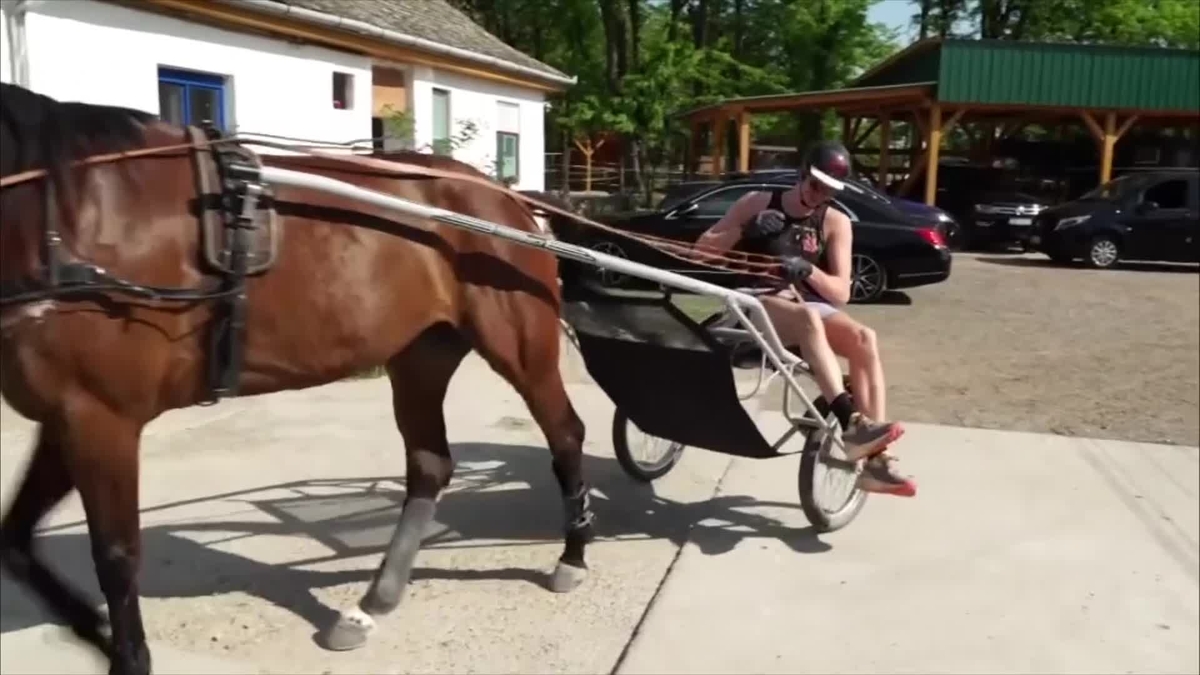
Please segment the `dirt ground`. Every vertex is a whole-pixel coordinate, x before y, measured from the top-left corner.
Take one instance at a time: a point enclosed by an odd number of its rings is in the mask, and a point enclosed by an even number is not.
[[[851,306],[852,315],[878,330],[888,383],[888,413],[892,419],[1136,441],[1199,445],[1200,439],[1200,277],[1195,266],[1129,264],[1123,269],[1103,271],[1055,266],[1039,255],[957,253],[949,281],[892,294],[879,304]]]
[[[949,281],[908,291],[912,305],[855,306],[853,314],[878,330],[887,375],[890,414],[895,419],[1137,441],[1200,445],[1200,275],[1195,267],[1147,265],[1106,271],[1059,267],[1038,255],[957,254]]]

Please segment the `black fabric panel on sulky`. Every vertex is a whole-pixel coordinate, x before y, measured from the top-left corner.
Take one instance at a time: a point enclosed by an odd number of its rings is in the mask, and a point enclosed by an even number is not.
[[[580,294],[578,287],[566,300],[563,317],[575,332],[588,372],[611,399],[642,432],[691,446],[730,455],[755,458],[777,457],[738,399],[728,349],[714,340],[705,330],[666,299],[603,294],[592,291]]]

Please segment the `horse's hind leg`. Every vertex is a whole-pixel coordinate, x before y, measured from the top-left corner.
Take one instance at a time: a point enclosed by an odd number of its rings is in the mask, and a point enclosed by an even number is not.
[[[454,466],[447,442],[443,405],[450,380],[469,348],[453,328],[440,324],[426,331],[411,345],[389,362],[388,373],[392,383],[394,416],[405,444],[406,458],[406,496],[399,522],[372,583],[356,609],[343,613],[325,636],[326,647],[337,650],[355,649],[364,645],[375,625],[374,618],[390,613],[401,603],[423,537],[434,517],[439,493],[450,481]]]
[[[586,579],[585,547],[594,537],[594,514],[590,508],[589,485],[584,481],[582,468],[585,427],[567,396],[559,366],[561,324],[550,306],[533,299],[519,305],[514,297],[509,299],[519,311],[502,321],[493,316],[476,319],[489,330],[477,332],[476,348],[493,369],[508,381],[522,397],[547,440],[552,456],[552,468],[560,488],[565,514],[565,546],[556,568],[549,581],[549,588],[557,593],[571,591]]]
[[[138,460],[140,425],[120,417],[91,397],[81,394],[74,397],[59,425],[43,425],[35,457],[20,491],[3,524],[4,562],[18,578],[27,581],[50,606],[69,623],[75,632],[110,658],[110,673],[141,675],[150,673],[151,661],[142,623],[136,580],[140,559]],[[87,519],[93,558],[99,584],[106,599],[111,625],[111,640],[102,635],[103,621],[94,609],[50,573],[31,553],[32,529],[43,514],[69,492],[73,480],[79,489]]]

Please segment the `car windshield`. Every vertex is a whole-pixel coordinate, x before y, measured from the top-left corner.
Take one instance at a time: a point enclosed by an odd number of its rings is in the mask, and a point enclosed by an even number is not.
[[[1109,201],[1117,198],[1139,183],[1143,182],[1144,177],[1130,174],[1112,180],[1082,195],[1079,199],[1088,200],[1098,200]]]

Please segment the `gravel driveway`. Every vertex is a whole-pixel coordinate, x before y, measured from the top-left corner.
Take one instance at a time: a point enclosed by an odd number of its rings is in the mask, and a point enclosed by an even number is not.
[[[889,414],[893,419],[1137,441],[1196,445],[1200,443],[1200,279],[1195,266],[1140,265],[1106,271],[1059,267],[1036,255],[968,254],[957,254],[949,281],[899,294],[896,304],[859,305],[851,309],[852,314],[878,330],[888,381]]]

